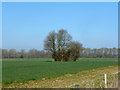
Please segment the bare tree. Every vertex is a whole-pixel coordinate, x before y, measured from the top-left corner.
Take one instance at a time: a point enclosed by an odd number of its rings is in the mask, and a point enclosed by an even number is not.
[[[16,56],[16,49],[10,49],[9,52],[9,57],[11,58],[15,58]]]
[[[51,31],[45,40],[44,43],[44,49],[50,52],[51,54],[52,52],[52,59],[53,57],[55,61],[57,61],[56,56],[56,34],[53,30],[52,33]]]
[[[9,50],[3,49],[2,50],[2,58],[9,58],[8,51]]]
[[[80,44],[80,43],[76,41],[77,42],[72,42],[71,39],[72,41],[72,37],[66,30],[62,29],[58,31],[58,33],[53,32],[53,31],[49,33],[49,34],[46,39],[44,43],[45,50],[52,52],[52,58],[54,58],[56,62],[57,61],[68,61],[70,58],[71,57],[75,62],[77,59],[80,55],[80,51],[82,51],[82,44]]]
[[[46,39],[45,38],[44,45],[44,49],[52,53],[52,59],[53,57],[55,61],[67,61],[67,57],[66,59],[65,55],[68,54],[68,50],[70,49],[69,43],[70,43],[72,38],[70,34],[68,34],[66,30],[61,29],[61,30],[58,31],[58,33],[53,32],[55,31],[50,32]]]
[[[51,58],[52,54],[50,51],[46,51],[42,50],[41,51],[34,49],[32,49],[28,51],[20,50],[22,51],[17,51],[14,49],[12,50],[2,49],[2,58],[22,58],[23,55],[23,58]],[[107,54],[105,56],[105,48],[95,49],[96,48],[92,49],[87,50],[89,49],[87,48],[83,48],[82,50],[80,49],[79,57],[92,58],[118,58],[120,52],[120,48],[108,48]],[[63,55],[63,60],[66,61],[71,60],[71,58],[73,59],[71,54],[73,54],[71,53],[76,54],[74,52],[75,52],[76,50],[75,51],[70,48],[72,48],[72,46],[69,44],[71,43],[67,44],[67,48],[66,50],[65,48],[63,52],[65,53],[61,53],[62,51],[61,52],[60,50],[60,55]],[[58,54],[57,53],[58,49],[56,47],[56,53],[55,57],[58,59],[56,59],[56,61],[62,61],[62,57],[61,59],[59,59],[57,57],[60,57],[56,55]],[[75,46],[74,44],[73,46]],[[57,43],[56,44],[57,46]],[[73,48],[74,49],[76,48]]]
[[[58,31],[60,32],[57,33],[57,57],[58,61],[67,61],[68,58],[66,58],[66,54],[68,54],[68,50],[70,49],[69,43],[70,43],[72,38],[70,34],[66,32],[68,31],[62,29]]]
[[[70,43],[71,47],[70,49],[71,53],[71,57],[73,58],[73,62],[74,61],[78,60],[76,59],[79,58],[80,54],[80,50],[81,52],[83,48],[82,45],[81,43],[80,45],[80,43],[76,41],[77,42],[72,42]]]

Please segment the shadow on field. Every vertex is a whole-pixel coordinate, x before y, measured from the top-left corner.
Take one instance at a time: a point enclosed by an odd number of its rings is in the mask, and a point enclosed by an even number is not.
[[[46,62],[55,62],[53,61],[43,61]]]
[[[57,61],[51,60],[47,60],[43,62],[74,62],[72,61]]]

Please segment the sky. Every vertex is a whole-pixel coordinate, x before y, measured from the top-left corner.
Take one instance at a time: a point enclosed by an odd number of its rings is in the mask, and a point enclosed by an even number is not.
[[[67,30],[69,34],[71,34],[73,42],[74,41],[78,41],[83,44],[83,47],[88,48],[109,48],[118,47],[118,3],[116,2],[87,2],[30,2],[17,2],[19,3],[11,2],[4,3],[2,5],[2,48],[5,49],[15,49],[19,50],[24,49],[26,50],[33,49],[43,50],[44,46],[44,41],[49,32],[53,30],[57,32],[59,31],[57,30],[63,29]]]

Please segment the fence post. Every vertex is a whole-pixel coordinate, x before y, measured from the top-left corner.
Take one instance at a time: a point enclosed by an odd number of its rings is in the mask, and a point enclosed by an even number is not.
[[[107,88],[107,76],[108,75],[104,74],[105,82],[105,88]]]

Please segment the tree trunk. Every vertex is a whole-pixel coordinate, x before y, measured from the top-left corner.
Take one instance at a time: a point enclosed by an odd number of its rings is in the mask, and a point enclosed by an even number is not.
[[[74,61],[76,61],[76,58],[74,58]]]
[[[54,60],[57,61],[56,57]]]

